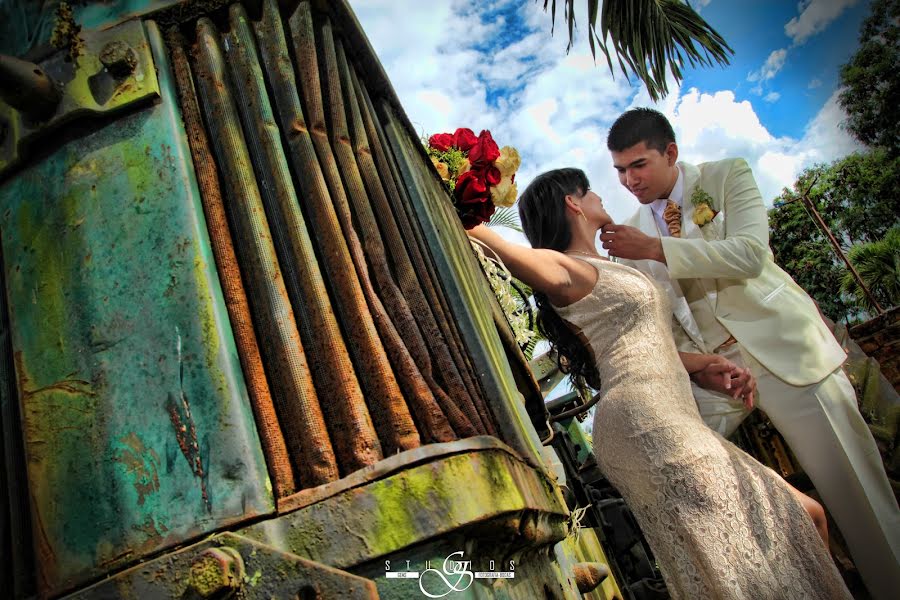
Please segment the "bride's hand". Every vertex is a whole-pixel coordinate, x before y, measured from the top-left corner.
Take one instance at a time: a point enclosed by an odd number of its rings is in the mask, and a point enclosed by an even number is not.
[[[708,354],[706,366],[692,373],[691,377],[700,387],[725,394],[732,395],[732,379],[735,374],[740,371],[739,367],[732,362],[722,357]]]
[[[486,225],[482,224],[479,224],[465,231],[468,236],[481,240],[487,235],[488,237],[492,233]]]

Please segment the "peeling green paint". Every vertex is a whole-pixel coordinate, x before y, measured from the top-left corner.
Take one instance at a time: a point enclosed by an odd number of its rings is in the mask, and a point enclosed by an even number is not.
[[[74,141],[66,142],[0,185],[0,217],[13,350],[23,419],[25,449],[37,535],[38,562],[45,593],[60,591],[189,538],[274,510],[270,484],[211,254],[198,192],[163,55],[156,51],[163,101],[125,116]],[[190,432],[193,445],[182,444]]]
[[[358,488],[354,488],[271,521],[244,529],[241,533],[309,559],[343,568],[366,561],[459,529],[528,511],[539,514],[556,523],[563,523],[568,513],[559,495],[540,473],[505,451],[492,449],[454,455],[413,467]]]

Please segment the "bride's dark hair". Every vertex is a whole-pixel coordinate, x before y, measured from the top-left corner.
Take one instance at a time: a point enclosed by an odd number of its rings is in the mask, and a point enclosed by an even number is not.
[[[536,177],[519,197],[518,204],[519,215],[524,233],[534,248],[545,248],[563,252],[569,245],[572,235],[566,212],[565,195],[580,196],[589,190],[589,182],[584,172],[574,168],[564,168],[546,172]],[[581,381],[595,389],[600,389],[600,380],[595,361],[585,344],[556,312],[545,294],[535,291],[534,296],[538,311],[537,326],[539,331],[557,352],[560,370],[572,376],[576,388],[583,388]]]

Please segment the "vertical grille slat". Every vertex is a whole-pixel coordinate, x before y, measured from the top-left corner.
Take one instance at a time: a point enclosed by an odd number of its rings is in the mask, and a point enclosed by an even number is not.
[[[216,258],[220,272],[236,271],[246,286],[245,312],[230,314],[236,333],[252,324],[269,386],[274,420],[257,415],[261,427],[284,439],[281,447],[264,442],[267,461],[276,462],[287,453],[295,482],[284,487],[298,491],[346,476],[387,456],[427,444],[498,432],[480,386],[423,236],[410,194],[399,160],[341,31],[334,30],[327,7],[304,0],[283,14],[277,0],[261,0],[261,10],[251,17],[241,3],[231,4],[219,30],[208,17],[197,20],[191,42],[168,36],[175,63],[184,63],[178,83],[184,97],[195,95],[196,124],[192,125],[189,107],[183,110],[204,196],[219,196],[221,226],[210,221],[211,234],[233,244],[230,268],[224,252]],[[240,343],[238,352],[252,354],[255,350]],[[245,370],[252,370],[252,361],[241,357]],[[446,202],[433,194],[429,201]]]
[[[353,341],[350,351],[356,351],[355,364],[362,373],[361,378],[371,414],[386,454],[419,447],[421,440],[375,327],[374,319],[366,302],[364,285],[368,283],[366,263],[360,242],[349,218],[348,202],[339,170],[329,142],[321,91],[321,84],[311,9],[307,2],[301,2],[289,20],[289,27],[292,35],[301,91],[310,125],[310,132],[330,193],[329,210],[337,212],[335,220],[340,226],[335,233],[346,250],[351,274],[355,268],[356,278],[348,280],[353,286],[352,294],[339,294],[359,300],[355,315],[342,315],[342,322]],[[328,267],[332,261],[326,261]]]
[[[332,145],[347,186],[349,204],[363,239],[369,266],[384,305],[375,293],[371,282],[366,282],[370,303],[380,314],[376,321],[410,405],[420,424],[429,431],[430,441],[449,441],[456,437],[446,421],[449,415],[458,434],[467,437],[481,433],[458,408],[446,401],[441,404],[456,411],[445,416],[435,397],[447,397],[430,376],[431,386],[427,383],[424,374],[430,370],[430,359],[427,349],[405,299],[394,281],[388,264],[386,251],[362,179],[350,142],[335,48],[329,22],[323,19],[319,29],[328,90],[329,105],[331,109],[331,137]],[[412,356],[417,356],[418,366],[413,360]]]
[[[441,288],[433,283],[434,267],[422,250],[425,246],[420,230],[412,225],[411,204],[393,156],[388,150],[387,138],[380,122],[375,118],[376,112],[365,86],[357,85],[356,89],[361,98],[360,104],[369,140],[376,140],[369,148],[374,150],[376,164],[390,197],[394,199],[389,211],[379,209],[377,214],[393,215],[401,231],[408,232],[406,237],[400,237],[400,248],[405,246],[412,264],[412,279],[400,276],[401,285],[406,281],[412,288],[418,288],[418,293],[404,291],[408,299],[421,295],[424,305],[415,306],[416,317],[424,321],[423,329],[427,331],[430,343],[440,370],[439,375],[452,392],[454,398],[468,396],[478,407],[478,412],[490,435],[496,435],[496,430],[481,401],[481,392],[474,380],[471,367],[465,356],[457,329],[448,317],[449,310]],[[355,71],[351,70],[354,81],[358,81]]]
[[[197,25],[197,41],[193,53],[195,78],[204,106],[207,125],[211,131],[222,176],[226,183],[228,206],[242,269],[252,288],[251,305],[259,337],[265,341],[263,348],[269,375],[278,391],[276,403],[295,471],[304,485],[311,486],[333,481],[339,477],[337,464],[314,387],[279,266],[264,210],[233,99],[231,83],[216,28],[208,18],[201,18]]]
[[[370,221],[368,227],[380,246],[372,250],[385,258],[383,268],[388,289],[396,289],[396,294],[408,302],[399,303],[389,302],[398,314],[396,320],[402,316],[417,335],[411,338],[404,334],[409,343],[421,344],[418,351],[426,356],[420,363],[424,377],[442,409],[458,433],[463,436],[483,434],[488,431],[460,380],[451,376],[454,370],[441,335],[432,326],[431,331],[436,334],[429,348],[419,330],[420,326],[409,308],[414,305],[421,314],[419,321],[427,326],[431,312],[418,285],[401,235],[396,223],[383,186],[371,154],[359,107],[357,94],[358,80],[353,80],[342,44],[338,40],[335,44],[337,64],[352,124],[352,141],[360,171],[365,179],[369,202],[354,202],[353,206],[361,216],[360,220]],[[429,350],[433,351],[443,365],[448,367],[447,387],[455,392],[452,399],[435,379],[430,358]],[[402,293],[391,278],[379,225],[396,271],[401,274],[397,278],[405,288]],[[341,131],[335,131],[335,137],[340,139]],[[355,155],[347,148],[351,159]],[[336,116],[335,123],[340,123]]]
[[[442,199],[443,192],[437,179],[420,168],[422,150],[413,146],[413,142],[388,101],[381,98],[378,113],[384,121],[386,133],[403,183],[429,205],[429,211],[411,211],[431,236],[442,230],[449,236],[459,236],[459,240],[447,246],[445,255],[439,257],[445,272],[452,270],[462,276],[459,296],[445,299],[456,304],[456,313],[466,320],[465,325],[468,329],[486,329],[493,326],[492,315],[482,310],[466,311],[466,307],[489,306],[491,301],[482,282],[472,279],[480,269],[463,233],[456,224],[457,219],[448,203]],[[521,452],[523,456],[530,456],[539,451],[540,443],[534,431],[522,427],[523,417],[518,406],[503,401],[491,405],[497,416],[494,423],[503,441]],[[503,368],[502,346],[471,349],[479,352],[471,358],[493,368]],[[496,397],[514,397],[519,394],[508,379],[484,378],[480,380],[493,387],[487,392]]]
[[[438,386],[436,393],[447,415],[463,411],[481,433],[496,434],[488,414],[476,409],[474,398],[480,395],[470,393],[461,374],[465,366],[460,359],[459,366],[453,359],[445,337],[437,323],[432,308],[439,309],[440,305],[430,281],[429,272],[417,245],[411,243],[409,253],[395,218],[395,212],[404,214],[404,201],[391,174],[395,171],[388,161],[366,101],[367,95],[354,69],[347,62],[343,46],[338,44],[338,53],[342,69],[346,74],[346,86],[351,90],[349,103],[352,115],[354,143],[363,171],[371,182],[369,186],[371,199],[385,238],[387,240],[398,281],[415,314],[420,327],[427,338],[444,383],[452,398]],[[398,206],[392,208],[389,196]],[[426,296],[426,289],[430,291],[430,303]],[[415,275],[421,273],[422,285]],[[408,225],[403,230],[412,231]],[[387,196],[386,187],[392,192]]]
[[[216,166],[203,125],[188,63],[183,36],[174,27],[166,34],[179,93],[179,99],[197,177],[214,256],[252,406],[268,462],[276,497],[283,497],[295,492],[296,485],[286,445],[270,391],[252,322],[250,310],[227,222]]]
[[[321,398],[328,399],[322,403],[342,473],[346,474],[379,461],[383,455],[363,394],[323,278],[309,233],[312,226],[324,255],[338,262],[330,276],[334,290],[350,290],[349,284],[335,284],[335,279],[353,277],[352,268],[340,268],[347,263],[339,261],[342,251],[333,232],[338,230],[335,215],[328,209],[328,192],[304,118],[298,95],[296,81],[276,0],[265,0],[262,18],[254,27],[267,79],[273,91],[276,118],[285,137],[287,154],[297,178],[299,196],[307,210],[307,222],[301,212],[296,192],[291,206],[282,205],[281,217],[290,224],[289,237],[292,252],[284,261],[293,270],[301,289],[299,296],[292,298],[304,341],[309,345],[316,387]],[[336,221],[329,226],[329,219]]]

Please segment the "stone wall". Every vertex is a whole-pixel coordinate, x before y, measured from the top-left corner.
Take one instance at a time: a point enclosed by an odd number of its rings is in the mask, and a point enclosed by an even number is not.
[[[867,355],[878,361],[883,375],[889,380],[896,390],[900,391],[900,307],[895,307],[884,314],[854,327],[849,330],[850,337],[854,340]]]

